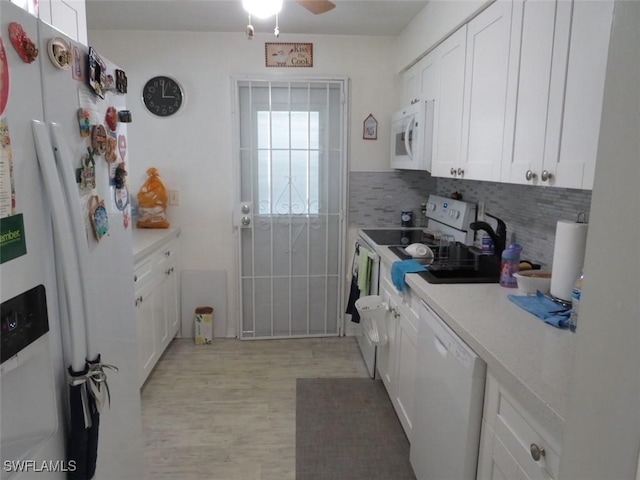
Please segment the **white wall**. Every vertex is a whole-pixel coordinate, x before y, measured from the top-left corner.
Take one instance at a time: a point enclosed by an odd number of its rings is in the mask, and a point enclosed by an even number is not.
[[[425,7],[403,31],[399,38],[396,66],[397,71],[401,71],[408,67],[434,46],[494,0],[472,0],[438,1],[432,0]]]
[[[640,267],[640,217],[639,213],[640,145],[640,2],[622,0],[615,3],[614,19],[605,87],[604,105],[585,261],[585,278],[578,325],[574,370],[564,437],[559,479],[601,479],[618,480],[635,478],[636,464],[640,441],[640,293],[638,278]]]
[[[250,42],[243,33],[231,34],[122,31],[89,31],[90,43],[102,54],[124,69],[128,77],[128,103],[134,120],[129,127],[129,180],[132,193],[136,193],[146,177],[145,170],[151,166],[157,167],[167,188],[180,190],[180,207],[169,207],[168,216],[173,224],[181,226],[182,268],[224,270],[228,272],[228,335],[235,335],[237,285],[232,218],[234,204],[235,160],[233,156],[231,75],[256,74],[282,77],[307,76],[340,76],[350,78],[350,170],[355,171],[388,171],[389,119],[394,110],[398,77],[395,71],[396,38],[382,37],[280,35],[279,42],[312,42],[314,46],[314,68],[278,69],[264,67],[264,43],[276,41],[273,36],[259,35]],[[169,118],[156,118],[145,110],[140,99],[142,86],[149,78],[160,74],[172,76],[181,83],[185,91],[186,103],[179,113]],[[362,122],[372,112],[379,122],[377,141],[362,141]]]

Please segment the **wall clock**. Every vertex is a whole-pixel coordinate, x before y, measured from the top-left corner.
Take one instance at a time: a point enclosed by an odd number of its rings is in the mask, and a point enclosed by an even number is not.
[[[184,95],[182,89],[175,79],[165,76],[156,76],[147,81],[143,89],[143,102],[146,108],[153,114],[160,117],[167,117],[176,113],[181,107],[184,100]]]

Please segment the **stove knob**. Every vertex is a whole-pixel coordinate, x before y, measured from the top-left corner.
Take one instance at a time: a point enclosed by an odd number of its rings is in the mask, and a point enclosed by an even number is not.
[[[427,203],[427,210],[431,211],[435,211],[436,209],[436,205],[433,203]]]

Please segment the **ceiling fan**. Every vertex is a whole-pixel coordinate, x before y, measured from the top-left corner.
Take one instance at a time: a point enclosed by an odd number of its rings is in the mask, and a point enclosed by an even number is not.
[[[327,12],[335,8],[335,4],[328,0],[294,0],[299,4],[314,14],[322,14]]]
[[[267,18],[275,15],[276,19],[276,24],[274,30],[275,37],[278,37],[280,33],[278,23],[278,14],[282,8],[283,0],[242,0],[243,7],[249,14],[249,23],[246,28],[246,34],[248,39],[253,39],[254,33],[254,28],[251,23],[251,19],[252,15],[258,18]],[[325,13],[335,8],[335,4],[329,0],[293,0],[297,3],[312,13],[317,15]]]

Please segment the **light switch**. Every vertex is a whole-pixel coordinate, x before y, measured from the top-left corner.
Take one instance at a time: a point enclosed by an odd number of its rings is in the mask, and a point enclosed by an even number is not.
[[[175,206],[179,206],[180,204],[180,200],[179,191],[177,190],[169,190],[169,205]]]

